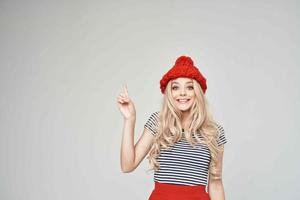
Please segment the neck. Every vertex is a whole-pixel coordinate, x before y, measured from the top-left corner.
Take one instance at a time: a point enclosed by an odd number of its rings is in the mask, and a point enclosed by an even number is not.
[[[187,130],[188,128],[188,120],[187,122],[188,119],[189,111],[185,111],[183,112],[182,113],[182,118],[181,122],[184,130]]]

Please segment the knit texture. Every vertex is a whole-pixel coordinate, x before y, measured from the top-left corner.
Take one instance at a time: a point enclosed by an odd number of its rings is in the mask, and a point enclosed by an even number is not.
[[[164,94],[167,85],[170,80],[175,79],[179,77],[185,77],[195,79],[200,85],[204,94],[205,94],[207,88],[206,79],[199,70],[194,64],[193,60],[188,56],[182,56],[178,57],[175,63],[171,69],[164,75],[160,81],[160,85],[161,93]]]

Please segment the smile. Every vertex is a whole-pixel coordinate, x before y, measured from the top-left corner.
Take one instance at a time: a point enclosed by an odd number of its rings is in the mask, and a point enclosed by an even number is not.
[[[177,101],[182,104],[188,103],[187,102],[191,99],[178,99]]]

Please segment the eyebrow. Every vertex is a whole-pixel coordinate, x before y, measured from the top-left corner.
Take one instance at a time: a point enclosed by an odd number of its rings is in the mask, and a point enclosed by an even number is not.
[[[194,83],[192,81],[188,81],[187,83],[186,81],[186,84],[190,83]],[[174,81],[176,82],[172,82],[172,84],[178,84],[178,82]]]

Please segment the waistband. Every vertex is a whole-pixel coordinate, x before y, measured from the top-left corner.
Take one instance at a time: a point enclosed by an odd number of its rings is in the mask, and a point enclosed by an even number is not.
[[[162,183],[155,181],[154,180],[155,186],[154,190],[158,192],[171,192],[174,194],[182,194],[186,193],[193,194],[202,194],[204,191],[206,194],[205,187],[206,189],[206,185],[182,185],[176,184]]]

